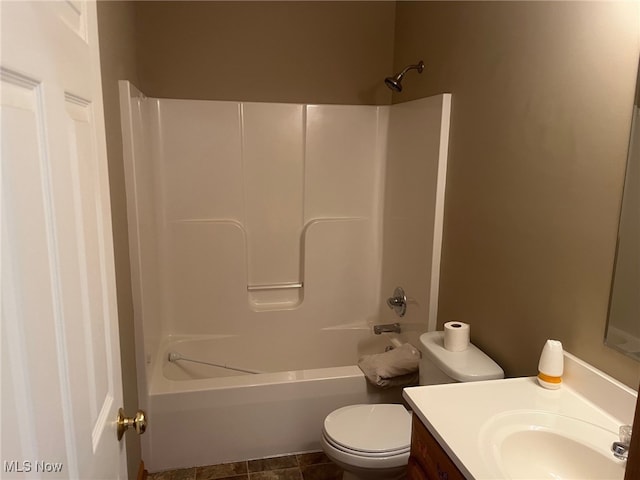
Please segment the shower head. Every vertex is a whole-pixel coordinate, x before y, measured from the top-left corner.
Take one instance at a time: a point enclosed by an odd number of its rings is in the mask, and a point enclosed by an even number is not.
[[[402,92],[402,85],[401,83],[404,76],[408,71],[414,69],[418,71],[418,73],[422,73],[424,69],[424,62],[419,60],[419,63],[415,65],[410,65],[406,67],[399,73],[398,73],[392,77],[387,77],[384,81],[387,86],[392,90],[396,92]]]

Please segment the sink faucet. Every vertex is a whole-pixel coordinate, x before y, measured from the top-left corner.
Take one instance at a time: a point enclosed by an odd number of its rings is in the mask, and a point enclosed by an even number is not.
[[[619,459],[624,460],[628,459],[628,454],[631,437],[632,427],[631,425],[624,425],[619,428],[619,433],[620,441],[614,442],[611,447],[614,456]]]
[[[383,333],[401,333],[401,328],[399,323],[394,323],[392,324],[386,324],[374,325],[373,330],[374,330],[374,334],[379,335]]]

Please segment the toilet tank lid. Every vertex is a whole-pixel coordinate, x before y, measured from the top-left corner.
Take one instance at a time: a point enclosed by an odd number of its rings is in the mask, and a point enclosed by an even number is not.
[[[423,355],[447,375],[453,379],[462,382],[468,382],[504,378],[504,372],[500,366],[488,356],[474,345],[470,343],[466,350],[458,352],[453,352],[449,351],[444,348],[444,332],[440,331],[423,333],[420,337],[420,342]]]

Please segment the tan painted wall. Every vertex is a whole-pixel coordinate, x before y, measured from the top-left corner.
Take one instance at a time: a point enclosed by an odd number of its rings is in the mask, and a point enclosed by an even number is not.
[[[251,101],[386,104],[391,100],[381,80],[403,66],[423,58],[428,66],[422,76],[410,71],[404,82],[405,92],[394,97],[396,103],[444,92],[454,93],[440,303],[440,323],[455,318],[473,323],[473,341],[493,355],[511,375],[533,374],[545,338],[559,337],[569,350],[636,388],[640,377],[640,366],[602,345],[626,147],[626,136],[638,50],[637,4],[510,2],[402,2],[385,2],[137,2],[135,40],[131,5],[105,1],[99,4],[102,43],[105,102],[111,174],[120,309],[123,332],[130,332],[130,291],[122,167],[116,94],[112,80],[128,77],[150,96]],[[138,49],[137,66],[132,56],[131,44]]]
[[[125,409],[130,414],[138,408],[127,220],[117,80],[128,79],[149,95],[158,97],[261,101],[363,104],[390,104],[391,96],[380,80],[391,71],[393,48],[394,2],[313,2],[259,3],[241,2],[139,2],[99,1],[98,9],[104,104],[112,206]],[[127,436],[128,477],[135,478],[141,457],[139,437]]]
[[[444,92],[453,93],[450,147],[439,314],[439,324],[456,318],[472,324],[472,340],[496,359],[510,376],[534,374],[545,338],[561,339],[566,349],[636,389],[640,378],[640,365],[603,345],[606,317],[637,64],[640,48],[637,2],[616,3],[602,2],[397,2],[394,70],[423,58],[427,68],[421,76],[411,71],[404,81],[405,92],[394,95],[394,103]]]
[[[98,20],[105,120],[112,214],[120,342],[122,365],[124,408],[128,415],[133,415],[138,408],[138,400],[134,337],[133,308],[131,290],[126,203],[123,164],[123,155],[119,107],[118,80],[128,79],[135,83],[138,82],[135,52],[135,12],[132,4],[128,2],[100,1],[98,5]],[[126,434],[127,460],[129,478],[136,478],[141,456],[140,440],[137,435]]]
[[[391,95],[381,82],[392,70],[395,2],[145,2],[137,2],[137,44],[141,91],[151,97],[298,103],[390,104]]]

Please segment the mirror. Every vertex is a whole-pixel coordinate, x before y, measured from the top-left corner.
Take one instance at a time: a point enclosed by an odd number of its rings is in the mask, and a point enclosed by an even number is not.
[[[639,81],[636,87],[636,94],[633,110],[633,116],[625,181],[612,283],[605,344],[635,359],[640,361],[640,122]]]

